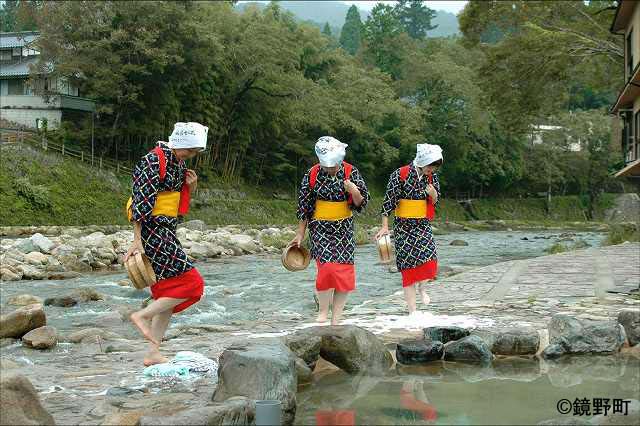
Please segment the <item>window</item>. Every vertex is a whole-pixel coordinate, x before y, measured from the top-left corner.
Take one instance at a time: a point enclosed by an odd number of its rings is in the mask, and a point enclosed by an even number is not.
[[[23,95],[24,93],[24,80],[20,79],[11,79],[13,80],[8,80],[8,95]]]
[[[633,48],[633,29],[631,29],[628,34],[626,39],[627,67],[627,79],[631,79],[634,67]]]
[[[8,61],[12,59],[12,53],[10,49],[2,49],[4,50],[0,50],[0,60],[3,61]]]

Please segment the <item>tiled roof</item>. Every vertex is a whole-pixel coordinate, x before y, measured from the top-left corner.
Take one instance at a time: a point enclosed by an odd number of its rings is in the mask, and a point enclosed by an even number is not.
[[[30,71],[29,66],[31,64],[36,64],[38,60],[38,57],[30,57],[25,59],[20,62],[13,64],[0,64],[0,77],[7,77],[28,76]]]
[[[6,32],[4,33],[0,33],[0,48],[5,48],[22,47],[31,43],[39,37],[39,32]]]

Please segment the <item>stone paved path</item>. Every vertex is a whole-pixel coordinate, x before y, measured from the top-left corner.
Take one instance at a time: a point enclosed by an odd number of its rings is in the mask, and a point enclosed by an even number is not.
[[[476,318],[493,320],[496,327],[521,326],[532,326],[544,329],[553,314],[567,313],[580,318],[602,319],[616,318],[619,311],[626,308],[640,309],[640,301],[637,296],[621,293],[640,286],[640,243],[627,243],[615,246],[592,248],[525,260],[505,262],[469,271],[440,280],[430,285],[431,304],[427,307],[418,304],[418,309],[437,315],[470,315]],[[401,291],[381,300],[376,300],[368,309],[383,309],[384,314],[393,315],[407,314]],[[356,309],[351,313],[347,313],[347,318],[363,314],[363,309]]]

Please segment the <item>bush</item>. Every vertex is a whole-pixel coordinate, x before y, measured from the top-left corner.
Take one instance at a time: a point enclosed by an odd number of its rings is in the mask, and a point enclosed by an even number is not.
[[[17,194],[30,203],[34,208],[50,210],[52,206],[52,203],[50,198],[48,189],[42,185],[32,185],[27,177],[20,177],[15,179],[16,190]]]
[[[620,244],[626,241],[633,242],[640,242],[640,230],[638,224],[630,223],[611,225],[608,235],[606,239],[603,243],[605,246],[609,245],[613,245]]]

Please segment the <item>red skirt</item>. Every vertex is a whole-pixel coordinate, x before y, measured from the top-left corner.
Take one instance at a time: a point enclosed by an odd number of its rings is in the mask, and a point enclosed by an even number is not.
[[[423,419],[427,421],[433,422],[437,420],[437,411],[433,405],[416,399],[411,392],[401,389],[400,394],[400,401],[403,408],[416,412],[422,415]]]
[[[316,282],[316,289],[319,291],[324,291],[332,289],[339,292],[352,292],[355,288],[355,268],[353,264],[343,264],[330,262],[321,263],[317,260],[316,261],[318,272]]]
[[[173,308],[173,313],[179,313],[200,300],[204,291],[204,282],[196,267],[180,275],[159,281],[151,286],[151,292],[154,300],[161,298],[188,299]]]
[[[316,422],[316,426],[351,426],[355,425],[355,410],[319,410],[315,412]]]
[[[401,271],[402,277],[402,283],[403,287],[408,287],[416,283],[421,281],[434,279],[436,277],[438,268],[437,264],[437,260],[430,260],[423,264],[416,267],[404,270]]]

